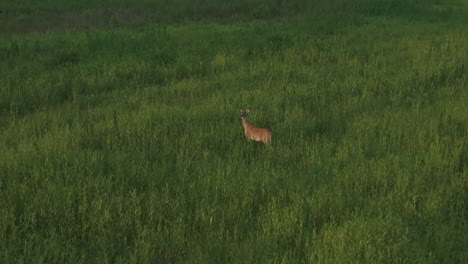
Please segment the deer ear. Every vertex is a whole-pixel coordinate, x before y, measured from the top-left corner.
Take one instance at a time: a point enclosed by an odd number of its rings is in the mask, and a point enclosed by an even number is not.
[[[251,111],[247,109],[246,112],[249,113]]]

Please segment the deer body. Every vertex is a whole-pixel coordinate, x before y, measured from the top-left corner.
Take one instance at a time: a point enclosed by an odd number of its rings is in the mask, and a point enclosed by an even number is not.
[[[246,119],[249,110],[245,110],[245,111],[241,110],[241,117],[245,135],[248,141],[249,140],[260,141],[266,144],[270,143],[271,141],[272,134],[270,130],[263,128],[258,128],[248,122]]]

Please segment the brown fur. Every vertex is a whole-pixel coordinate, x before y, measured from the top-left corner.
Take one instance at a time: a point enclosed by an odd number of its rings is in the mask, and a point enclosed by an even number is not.
[[[247,139],[248,140],[260,141],[266,144],[270,143],[271,141],[272,133],[270,130],[263,128],[258,128],[251,124],[246,120],[247,113],[250,111],[248,110],[245,111],[241,110],[241,114],[242,122],[244,128],[244,132]]]

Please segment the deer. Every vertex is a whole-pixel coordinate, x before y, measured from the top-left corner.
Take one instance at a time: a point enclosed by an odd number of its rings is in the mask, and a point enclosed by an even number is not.
[[[248,141],[252,140],[256,141],[260,141],[264,143],[265,144],[269,144],[271,141],[272,133],[270,130],[263,128],[258,128],[251,124],[245,119],[250,111],[251,110],[240,110],[242,122],[244,128],[244,132],[246,137]]]

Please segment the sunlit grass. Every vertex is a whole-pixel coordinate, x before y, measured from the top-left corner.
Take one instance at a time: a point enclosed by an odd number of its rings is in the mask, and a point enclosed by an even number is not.
[[[150,24],[136,28],[121,28],[39,34],[11,35],[0,42],[0,129],[0,258],[7,263],[27,262],[114,263],[266,263],[463,263],[467,261],[468,125],[468,93],[466,67],[468,60],[468,36],[460,19],[432,21],[419,12],[412,18],[379,11],[370,5],[358,12],[348,12],[346,16],[305,17],[282,22],[258,20],[224,24],[209,22],[188,22],[167,25]],[[238,109],[250,108],[249,123],[273,130],[273,141],[270,147],[245,140]]]

